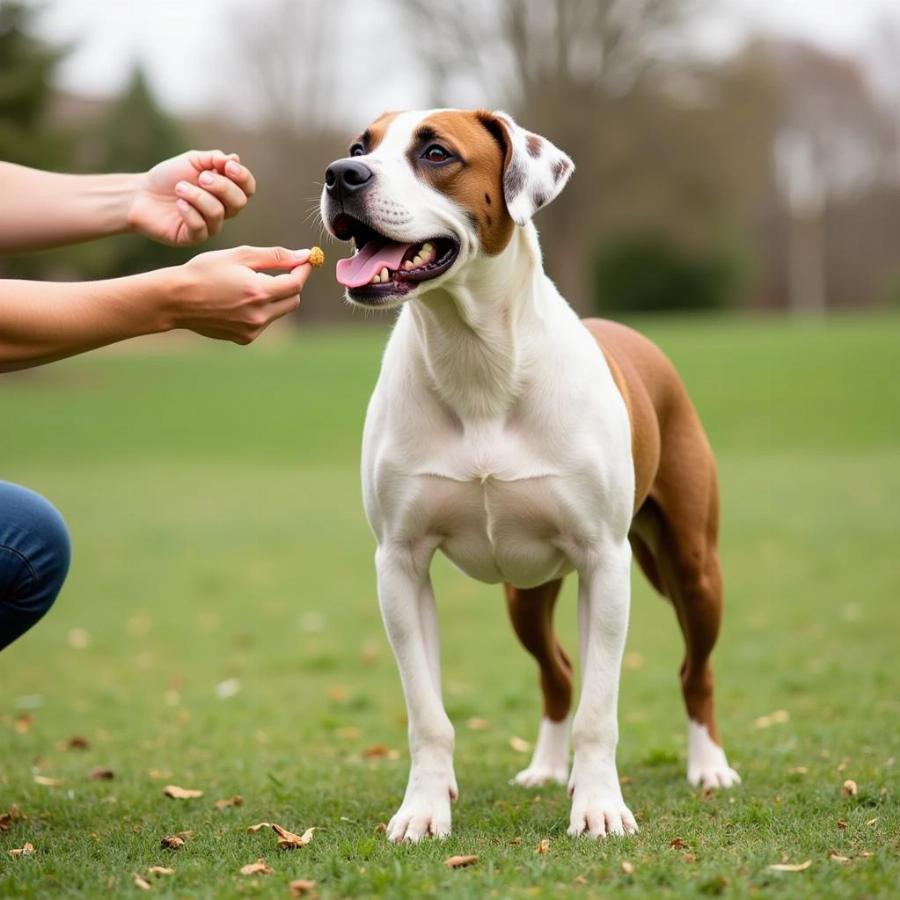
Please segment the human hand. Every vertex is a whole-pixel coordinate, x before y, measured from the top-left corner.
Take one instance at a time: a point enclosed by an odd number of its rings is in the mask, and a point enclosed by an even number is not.
[[[249,169],[241,164],[237,154],[214,151],[189,151],[158,164],[147,172],[137,176],[134,194],[127,213],[128,228],[159,242],[173,246],[192,246],[221,231],[224,219],[233,217],[246,205],[256,188],[255,179]]]
[[[280,247],[245,247],[201,253],[184,265],[169,270],[174,280],[167,290],[172,303],[171,312],[172,327],[189,329],[203,336],[247,345],[254,340],[275,320],[297,309],[300,303],[300,293],[312,269],[309,263],[309,250],[294,251]],[[270,275],[260,271],[266,269],[290,270],[282,274]]]

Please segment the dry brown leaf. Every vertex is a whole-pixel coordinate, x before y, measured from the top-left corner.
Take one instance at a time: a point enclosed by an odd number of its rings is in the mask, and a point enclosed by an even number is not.
[[[295,879],[288,884],[291,892],[291,897],[300,897],[315,890],[316,882],[312,880],[300,879]]]
[[[462,868],[467,867],[476,863],[478,859],[478,855],[456,855],[450,857],[444,861],[444,865],[451,869]]]
[[[231,807],[238,807],[243,805],[244,801],[243,797],[240,795],[235,795],[230,798],[217,800],[214,804],[217,809],[223,809]]]
[[[489,721],[483,718],[473,717],[468,720],[466,724],[468,729],[478,731],[483,731],[489,729],[490,725]]]
[[[274,870],[268,866],[264,858],[258,858],[255,862],[245,865],[239,870],[241,875],[253,875],[262,874],[266,875],[273,874]]]
[[[870,826],[875,824],[878,820],[879,817],[875,817],[871,819],[866,821],[865,824],[866,826]]]
[[[839,819],[836,824],[839,830],[846,830],[848,826],[847,822]]]
[[[851,864],[852,860],[845,856],[838,854],[834,849],[830,849],[827,854],[828,859],[843,865]]]
[[[184,846],[185,842],[185,838],[177,834],[163,837],[160,842],[162,847],[165,849],[177,850]]]
[[[634,866],[631,862],[623,860],[621,863],[621,869],[624,874],[629,876],[633,874],[635,870]]]
[[[361,754],[363,758],[376,758],[389,756],[390,748],[383,744],[375,744],[363,750]]]
[[[203,796],[203,791],[201,790],[183,788],[176,785],[171,784],[166,786],[163,790],[165,796],[175,799],[191,799],[198,798]]]
[[[0,832],[8,831],[14,822],[18,820],[22,820],[26,818],[22,813],[17,804],[12,804],[7,812],[0,815]]]
[[[786,864],[788,863],[771,864],[768,868],[772,870],[786,872],[799,872],[808,869],[812,864],[812,860],[809,859],[799,864]]]
[[[858,786],[856,782],[851,779],[847,779],[843,784],[841,790],[841,796],[845,797],[852,796],[856,796],[858,793]]]
[[[272,828],[271,823],[266,822],[262,822],[254,825],[249,826],[247,830],[251,833],[254,833],[266,828]]]
[[[134,885],[142,890],[146,891],[150,891],[152,887],[150,883],[138,873],[133,873],[133,881]]]
[[[375,828],[373,833],[377,834],[382,833],[386,833],[387,829],[387,824],[381,821]]]
[[[517,736],[512,736],[509,741],[510,747],[515,751],[521,753],[528,753],[532,747],[529,742]]]
[[[673,849],[685,849],[689,846],[679,837],[674,837],[669,843],[669,847]]]
[[[307,828],[301,837],[285,829],[276,823],[272,823],[271,827],[279,837],[278,844],[279,849],[290,849],[297,847],[305,846],[311,842],[314,832],[318,828],[314,827]]]
[[[64,783],[64,780],[62,779],[39,775],[35,775],[33,778],[34,783],[45,786],[58,786]]]
[[[91,780],[112,780],[114,777],[114,773],[112,769],[103,767],[96,767],[90,771],[89,776]]]
[[[550,849],[550,840],[545,838],[540,841],[537,847],[535,852],[540,855],[545,855],[549,853]]]
[[[29,713],[20,713],[15,717],[14,728],[17,733],[26,733],[30,731],[34,721],[33,715]]]
[[[587,878],[583,875],[577,875],[573,880],[574,884],[582,886],[587,884],[588,882]]]
[[[872,857],[873,856],[872,852],[867,851],[863,851],[859,853],[859,857],[862,858],[867,859]]]
[[[69,738],[66,745],[68,749],[75,750],[85,750],[89,748],[90,744],[87,738],[77,735],[76,735]]]
[[[780,709],[766,716],[761,716],[754,720],[754,727],[758,729],[768,728],[777,724],[783,724],[789,721],[790,715],[786,710]]]
[[[8,853],[11,857],[16,858],[22,856],[29,856],[34,854],[35,850],[34,846],[29,842],[25,842],[22,848],[17,848],[9,849]]]
[[[167,867],[156,865],[148,867],[148,873],[157,876],[170,876],[175,874],[175,868]]]

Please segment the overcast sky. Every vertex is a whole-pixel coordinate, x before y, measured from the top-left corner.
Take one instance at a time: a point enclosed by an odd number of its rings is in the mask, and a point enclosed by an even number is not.
[[[228,47],[234,31],[237,10],[265,16],[266,0],[255,0],[252,6],[245,0],[156,0],[147,3],[119,0],[33,0],[43,10],[37,22],[41,34],[54,42],[70,42],[75,48],[59,70],[60,85],[69,90],[92,94],[109,94],[118,91],[136,59],[142,61],[160,100],[172,111],[189,112],[221,107],[229,90]],[[900,0],[716,0],[719,13],[704,30],[705,42],[726,50],[748,29],[755,28],[803,38],[841,52],[856,53],[863,51],[880,21],[900,18]],[[366,117],[385,108],[414,107],[427,101],[423,87],[410,78],[401,56],[399,63],[373,77],[357,77],[351,70],[346,74],[361,90],[349,94],[343,118]],[[397,41],[397,32],[387,28],[377,0],[350,0],[355,14],[352,27],[348,28],[343,66],[369,54],[377,41]]]

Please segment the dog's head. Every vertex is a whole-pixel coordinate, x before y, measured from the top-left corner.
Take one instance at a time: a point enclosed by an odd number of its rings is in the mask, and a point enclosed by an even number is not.
[[[549,141],[523,129],[504,113],[479,110],[435,110],[382,114],[350,145],[348,157],[333,162],[326,171],[321,203],[322,222],[334,237],[355,242],[355,255],[338,263],[337,277],[352,302],[366,306],[391,307],[452,279],[478,255],[497,256],[508,244],[516,227],[525,225],[534,213],[558,196],[574,169],[571,159]]]

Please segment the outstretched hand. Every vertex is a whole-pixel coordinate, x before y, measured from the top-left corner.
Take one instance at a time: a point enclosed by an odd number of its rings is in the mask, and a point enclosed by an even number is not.
[[[256,188],[254,176],[247,167],[241,164],[237,154],[226,154],[218,150],[208,151],[189,151],[158,164],[138,178],[137,186],[128,211],[128,225],[130,229],[161,243],[173,246],[193,246],[220,232],[225,219],[233,217],[246,205]]]

